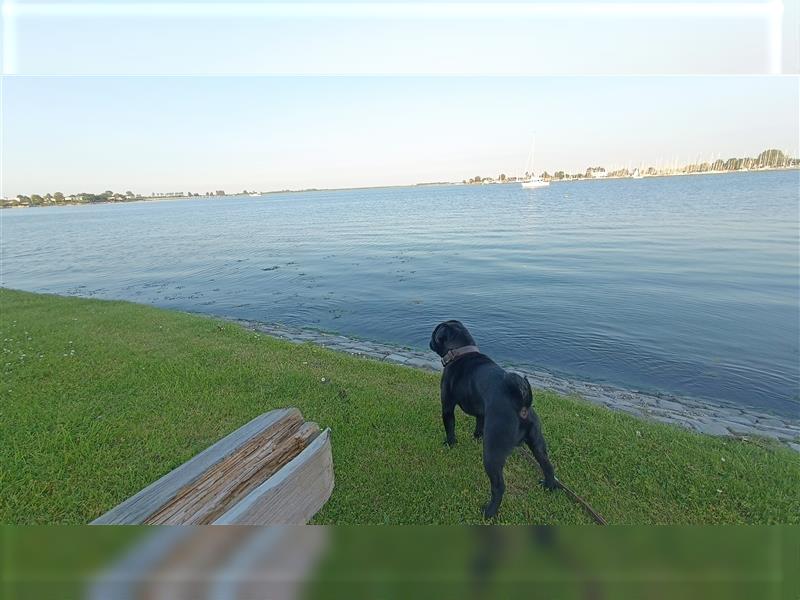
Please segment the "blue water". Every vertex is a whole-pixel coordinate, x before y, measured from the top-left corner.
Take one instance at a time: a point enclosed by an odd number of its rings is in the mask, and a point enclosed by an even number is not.
[[[725,401],[791,415],[800,414],[798,383],[799,338],[798,171],[555,183],[548,188],[529,191],[513,185],[414,187],[289,194],[2,211],[3,286],[27,290],[131,300],[169,308],[319,328],[387,342],[425,348],[432,328],[440,320],[456,317],[467,324],[484,350],[500,361],[541,367],[558,373],[640,389]]]

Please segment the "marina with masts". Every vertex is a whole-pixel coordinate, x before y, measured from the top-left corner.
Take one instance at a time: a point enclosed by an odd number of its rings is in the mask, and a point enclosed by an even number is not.
[[[526,188],[544,187],[555,181],[563,181],[628,178],[633,179],[642,179],[650,177],[659,177],[737,173],[800,168],[800,160],[795,152],[793,157],[789,151],[777,149],[766,149],[755,157],[733,157],[723,160],[719,152],[711,154],[704,160],[699,154],[693,162],[682,163],[676,156],[668,159],[661,158],[653,164],[646,167],[644,161],[640,161],[638,166],[632,167],[630,162],[624,167],[589,166],[583,172],[571,173],[559,170],[552,173],[544,171],[537,176],[533,169],[534,148],[532,146],[525,172],[519,176],[501,174],[496,177],[485,177],[477,176],[462,181],[463,184],[520,184]]]

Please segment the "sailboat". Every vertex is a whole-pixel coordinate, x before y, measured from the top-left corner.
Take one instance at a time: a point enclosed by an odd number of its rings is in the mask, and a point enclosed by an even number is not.
[[[640,179],[643,177],[641,173],[639,167],[635,168],[631,177],[634,179]]]
[[[549,186],[549,182],[538,177],[533,177],[521,183],[523,188],[536,188],[545,187]]]
[[[533,168],[533,164],[535,145],[535,137],[532,143],[529,162],[531,176],[524,179],[521,183],[522,187],[528,189],[540,188],[549,186],[549,182],[538,177],[536,177]]]

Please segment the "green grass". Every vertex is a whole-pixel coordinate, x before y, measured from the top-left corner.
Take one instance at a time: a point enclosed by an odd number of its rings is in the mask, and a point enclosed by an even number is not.
[[[2,289],[0,293],[0,339],[4,339],[0,396],[0,523],[83,523],[91,520],[254,417],[275,407],[298,406],[306,418],[332,430],[336,485],[332,498],[314,520],[319,523],[382,523],[403,524],[482,522],[480,507],[487,500],[488,484],[482,468],[480,443],[471,440],[472,419],[457,412],[458,445],[452,449],[444,447],[438,396],[438,375],[276,340],[222,321],[133,304],[39,295]],[[800,455],[779,446],[702,436],[670,426],[644,422],[584,402],[547,393],[536,393],[535,402],[559,476],[613,523],[800,523]],[[537,485],[539,474],[519,449],[506,466],[507,491],[498,521],[504,523],[590,523],[589,518],[561,492],[546,492]]]

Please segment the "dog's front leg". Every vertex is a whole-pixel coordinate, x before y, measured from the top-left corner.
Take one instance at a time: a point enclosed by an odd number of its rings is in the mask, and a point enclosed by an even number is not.
[[[473,434],[475,439],[479,439],[483,436],[484,424],[484,416],[479,414],[476,418],[475,429]]]
[[[452,446],[456,444],[455,429],[454,407],[447,408],[443,405],[442,417],[446,435],[446,443],[448,446]]]
[[[446,444],[451,447],[456,444],[455,427],[455,418],[454,414],[455,408],[455,404],[450,397],[450,393],[449,395],[442,380],[441,391],[442,413],[442,418],[446,436]]]

